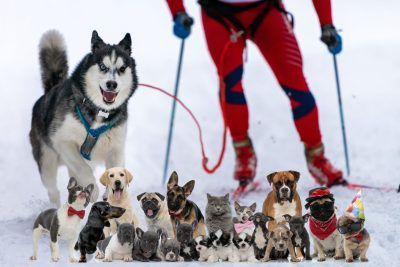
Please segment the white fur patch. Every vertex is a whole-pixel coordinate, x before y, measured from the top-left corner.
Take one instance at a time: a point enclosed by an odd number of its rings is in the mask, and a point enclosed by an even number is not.
[[[283,215],[288,214],[292,216],[295,216],[296,214],[296,202],[293,200],[292,202],[286,201],[284,201],[282,205],[279,203],[275,203],[273,204],[273,208],[275,212],[274,216],[276,223],[282,222],[285,221]]]

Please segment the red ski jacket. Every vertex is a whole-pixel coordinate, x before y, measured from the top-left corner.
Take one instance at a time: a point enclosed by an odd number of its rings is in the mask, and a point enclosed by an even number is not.
[[[328,24],[333,24],[331,6],[331,0],[313,0],[313,4],[318,16],[320,23],[321,26]],[[185,12],[185,6],[184,8],[183,0],[166,0],[168,4],[170,10],[173,17],[178,13],[181,12]],[[231,2],[230,4],[242,4],[252,2],[255,0],[228,1],[227,1],[226,0],[221,2]]]

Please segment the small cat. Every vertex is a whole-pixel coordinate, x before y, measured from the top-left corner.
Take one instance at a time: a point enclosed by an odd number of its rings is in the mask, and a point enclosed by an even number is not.
[[[220,229],[224,232],[228,233],[232,233],[233,231],[232,211],[231,210],[229,198],[229,193],[224,196],[220,197],[216,196],[212,196],[209,194],[206,195],[208,200],[206,208],[206,225],[209,232],[215,232]]]
[[[255,225],[254,224],[250,219],[250,217],[254,215],[257,206],[256,203],[251,204],[253,205],[247,206],[242,206],[236,201],[235,200],[234,205],[235,211],[237,216],[233,218],[234,227],[236,234],[246,233],[252,236],[255,229]]]

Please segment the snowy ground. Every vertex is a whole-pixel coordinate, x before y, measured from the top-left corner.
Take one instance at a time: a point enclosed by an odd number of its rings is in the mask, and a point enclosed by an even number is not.
[[[35,215],[49,205],[46,193],[41,185],[38,171],[31,155],[28,137],[32,105],[42,93],[37,56],[37,44],[42,33],[51,27],[63,32],[67,43],[71,69],[89,51],[91,30],[96,29],[104,40],[117,43],[127,31],[133,36],[133,53],[137,61],[140,80],[172,90],[179,46],[179,42],[171,33],[171,19],[164,0],[154,1],[122,0],[118,1],[91,0],[81,1],[74,0],[44,1],[0,0],[0,46],[3,53],[0,66],[3,99],[0,109],[3,136],[0,140],[0,175],[2,179],[0,207],[0,266],[26,265],[31,254],[31,229]],[[400,96],[400,60],[397,16],[400,5],[397,0],[387,0],[384,4],[371,0],[333,1],[336,25],[343,29],[344,51],[339,57],[352,169],[351,181],[376,185],[396,187],[400,181],[398,172],[400,151],[398,139],[400,135],[398,100]],[[295,169],[303,173],[299,185],[300,196],[304,199],[309,189],[315,185],[306,171],[302,145],[298,142],[287,100],[255,47],[249,44],[249,60],[246,65],[245,85],[251,116],[251,133],[259,159],[258,178],[263,181],[263,192],[249,196],[243,203],[255,201],[261,205],[269,188],[263,177],[274,170]],[[165,192],[165,186],[160,186],[171,100],[155,92],[140,88],[130,103],[130,118],[126,152],[127,166],[135,175],[130,191],[133,196],[147,190]],[[319,26],[311,1],[286,0],[287,7],[296,15],[296,33],[303,52],[306,75],[319,105],[321,125],[328,154],[336,165],[344,166],[340,129],[331,58],[319,40]],[[221,127],[220,112],[217,101],[217,77],[210,58],[206,50],[199,16],[199,9],[193,1],[186,1],[187,7],[196,20],[193,34],[187,42],[180,97],[197,115],[204,129],[206,148],[213,162],[216,158],[220,145]],[[213,176],[202,172],[200,153],[196,130],[188,115],[178,108],[170,168],[178,171],[182,181],[196,177],[196,186],[192,198],[204,209],[206,200],[205,193],[222,194],[235,185],[231,178],[233,163],[233,149],[228,145],[224,164]],[[365,191],[366,225],[372,236],[372,243],[369,251],[370,265],[390,266],[399,262],[400,233],[399,218],[400,203],[398,194]],[[334,193],[341,213],[356,192],[335,188]],[[44,237],[40,245],[38,266],[43,266],[50,262],[48,240]],[[59,171],[59,188],[65,188],[68,177],[64,168]],[[66,251],[63,245],[61,265],[66,264]],[[328,262],[323,265],[341,266],[344,262]],[[99,168],[95,173],[100,174],[103,169]]]

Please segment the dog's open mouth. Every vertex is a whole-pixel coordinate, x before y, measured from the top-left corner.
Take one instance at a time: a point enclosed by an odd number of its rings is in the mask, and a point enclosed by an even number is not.
[[[153,209],[149,208],[145,210],[145,215],[149,218],[153,218],[157,215],[158,211],[158,209]]]
[[[121,194],[122,196],[123,189],[117,188],[119,189],[113,189],[113,196],[115,200],[119,201],[121,198]]]
[[[115,100],[118,94],[118,92],[112,91],[106,91],[100,88],[103,98],[104,102],[108,103],[106,104],[110,104],[114,103]]]

